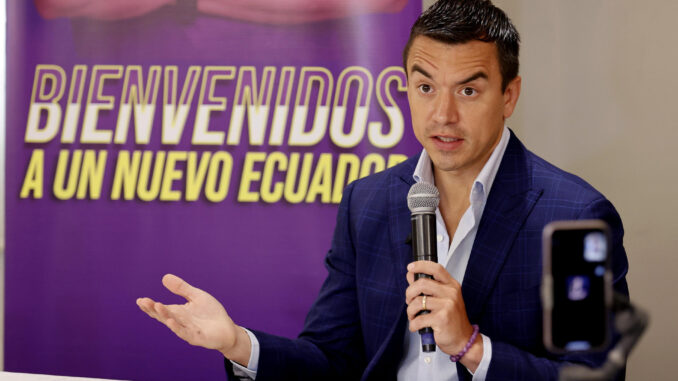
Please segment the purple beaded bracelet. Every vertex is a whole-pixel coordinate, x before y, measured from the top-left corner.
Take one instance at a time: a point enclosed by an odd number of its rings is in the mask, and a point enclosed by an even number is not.
[[[450,360],[453,362],[458,362],[468,351],[474,342],[479,332],[479,326],[475,324],[471,326],[473,327],[473,332],[469,340],[466,344],[462,350],[462,351],[455,355],[450,355]]]

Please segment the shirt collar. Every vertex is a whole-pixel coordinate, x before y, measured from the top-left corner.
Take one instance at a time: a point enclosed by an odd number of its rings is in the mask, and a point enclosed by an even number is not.
[[[499,142],[493,151],[490,157],[483,167],[474,181],[470,197],[471,204],[479,201],[483,202],[486,200],[497,173],[502,159],[509,141],[510,135],[508,127],[504,126],[501,138]],[[431,161],[429,156],[425,149],[423,149],[413,174],[413,179],[417,182],[423,182],[435,184]]]

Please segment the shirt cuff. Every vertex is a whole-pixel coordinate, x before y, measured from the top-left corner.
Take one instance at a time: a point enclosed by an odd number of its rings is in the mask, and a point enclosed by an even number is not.
[[[252,380],[256,378],[257,373],[260,350],[259,343],[255,335],[250,331],[245,328],[243,328],[249,336],[251,343],[250,357],[248,363],[247,367],[241,365],[233,361],[230,362],[233,364],[233,369],[234,375],[240,378],[248,378]]]
[[[484,381],[486,378],[490,363],[492,355],[492,347],[491,340],[487,337],[481,333],[481,335],[483,342],[483,355],[479,364],[476,370],[473,374],[472,381]]]

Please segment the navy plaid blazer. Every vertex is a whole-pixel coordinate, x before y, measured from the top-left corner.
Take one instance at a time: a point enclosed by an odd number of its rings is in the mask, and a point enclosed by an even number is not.
[[[254,331],[261,347],[256,380],[395,380],[399,363],[403,355],[403,341],[407,325],[405,297],[407,264],[412,260],[411,247],[406,241],[411,229],[406,197],[413,180],[412,175],[418,159],[418,154],[395,167],[354,182],[347,187],[340,204],[331,248],[326,257],[328,276],[306,320],[303,332],[294,340]],[[486,203],[463,282],[462,292],[469,320],[480,326],[481,332],[492,340],[492,358],[487,376],[487,380],[556,380],[559,366],[565,362],[577,362],[597,366],[604,360],[604,355],[553,356],[545,351],[542,341],[542,312],[540,294],[542,267],[542,230],[549,221],[600,218],[610,225],[613,235],[613,270],[615,291],[628,294],[625,278],[628,264],[622,242],[623,230],[620,218],[611,203],[583,180],[557,168],[527,150],[512,132],[507,148]],[[470,379],[470,375],[463,366],[457,364],[460,379]],[[226,361],[227,373],[232,377],[230,362]]]

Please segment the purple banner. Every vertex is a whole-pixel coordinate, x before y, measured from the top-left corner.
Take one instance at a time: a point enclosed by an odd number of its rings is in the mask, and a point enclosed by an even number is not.
[[[236,324],[290,337],[296,336],[326,274],[322,261],[329,245],[342,190],[351,181],[399,163],[420,149],[410,129],[401,54],[412,23],[421,10],[420,0],[227,1],[219,0],[171,3],[165,0],[121,1],[9,0],[8,5],[7,186],[5,371],[138,380],[205,380],[225,377],[220,353],[190,346],[138,309],[134,300],[147,295],[165,302],[185,302],[162,288],[160,278],[172,272],[219,298]]]

